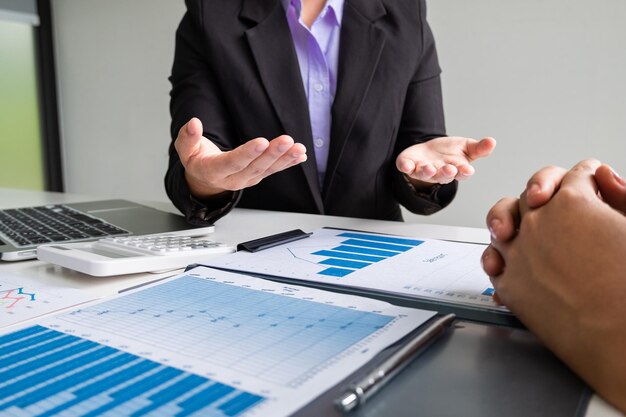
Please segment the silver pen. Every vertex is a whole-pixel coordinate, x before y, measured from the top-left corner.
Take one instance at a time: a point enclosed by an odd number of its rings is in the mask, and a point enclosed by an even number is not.
[[[448,314],[436,320],[409,342],[388,358],[380,365],[358,382],[347,389],[335,402],[335,406],[340,410],[344,412],[348,412],[366,401],[378,391],[407,365],[408,365],[418,351],[430,341],[444,332],[452,323],[456,317],[454,314]]]

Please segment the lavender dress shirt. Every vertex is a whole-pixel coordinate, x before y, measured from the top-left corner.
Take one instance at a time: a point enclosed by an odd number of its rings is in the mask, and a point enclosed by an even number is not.
[[[302,0],[282,0],[282,4],[285,9],[298,60],[301,75],[308,104],[319,183],[321,189],[326,171],[329,149],[331,126],[332,121],[331,110],[337,86],[338,56],[341,24],[344,4],[344,0],[328,0],[321,12],[309,29],[300,18],[302,7]]]

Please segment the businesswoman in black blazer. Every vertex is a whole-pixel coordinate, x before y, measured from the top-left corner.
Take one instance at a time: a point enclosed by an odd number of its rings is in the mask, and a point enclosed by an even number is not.
[[[495,146],[493,138],[478,140],[445,136],[439,68],[433,36],[426,21],[425,0],[186,0],[187,10],[177,31],[170,107],[172,118],[170,160],[165,182],[169,197],[191,222],[214,222],[235,206],[263,209],[393,220],[402,220],[399,203],[414,213],[431,214],[448,205],[456,193],[457,181],[473,174],[472,160],[489,155]],[[312,77],[320,75],[328,84],[314,84]],[[326,92],[326,98],[320,101],[315,94]]]

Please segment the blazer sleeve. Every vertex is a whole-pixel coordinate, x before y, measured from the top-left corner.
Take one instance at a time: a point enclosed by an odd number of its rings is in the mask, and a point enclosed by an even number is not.
[[[440,75],[441,71],[438,60],[434,37],[426,19],[426,2],[422,0],[419,3],[419,17],[421,24],[421,56],[414,75],[407,89],[405,103],[397,140],[394,158],[401,152],[408,147],[418,143],[422,143],[437,137],[446,136]],[[394,168],[393,181],[393,187],[395,195],[399,202],[411,212],[419,214],[432,214],[447,206],[454,198],[458,185],[456,180],[448,184],[442,185],[435,185],[428,191],[424,193],[416,193],[398,170]]]
[[[170,94],[171,132],[172,141],[169,148],[169,164],[165,179],[165,187],[169,198],[191,223],[200,224],[212,223],[229,212],[235,205],[240,197],[241,192],[235,192],[221,198],[200,201],[192,196],[186,182],[183,167],[174,146],[174,142],[181,127],[193,117],[199,118],[203,125],[203,136],[210,139],[222,150],[228,150],[235,146],[230,141],[234,136],[233,125],[227,110],[224,106],[220,89],[213,75],[203,37],[210,36],[204,31],[202,1],[194,0],[186,0],[187,10],[176,32],[175,52],[171,76],[169,77],[172,87]]]

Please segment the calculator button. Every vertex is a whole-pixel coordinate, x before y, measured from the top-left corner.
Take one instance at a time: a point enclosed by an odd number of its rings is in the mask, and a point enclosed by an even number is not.
[[[99,242],[109,248],[133,251],[139,254],[165,256],[169,255],[174,257],[177,254],[197,252],[199,257],[203,253],[220,253],[232,251],[232,247],[204,238],[195,238],[188,236],[164,235],[149,235],[145,236],[136,236],[112,237],[100,239]]]

